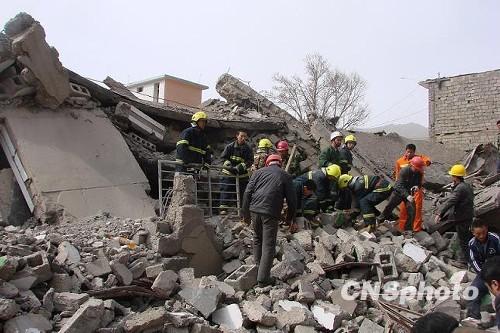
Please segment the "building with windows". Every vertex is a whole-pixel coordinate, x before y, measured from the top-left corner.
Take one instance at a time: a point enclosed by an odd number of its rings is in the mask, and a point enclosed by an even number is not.
[[[202,101],[202,91],[208,89],[208,86],[165,74],[161,76],[151,78],[127,84],[127,88],[139,98],[145,100],[159,103],[170,104],[177,104],[185,106],[198,107]]]

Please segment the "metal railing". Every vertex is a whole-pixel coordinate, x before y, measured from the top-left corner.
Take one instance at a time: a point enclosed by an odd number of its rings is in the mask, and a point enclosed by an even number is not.
[[[192,176],[195,182],[195,201],[196,205],[203,209],[205,216],[212,217],[215,211],[218,214],[224,211],[228,214],[240,216],[241,208],[240,176],[222,174],[223,167],[217,166],[212,166],[204,167],[198,164],[191,164],[183,166],[187,170],[179,173]],[[162,160],[158,160],[158,194],[160,206],[160,217],[165,218],[173,192],[173,185],[176,167],[183,165],[176,161]],[[220,207],[221,202],[225,204],[225,207]],[[223,194],[225,197],[221,201]]]

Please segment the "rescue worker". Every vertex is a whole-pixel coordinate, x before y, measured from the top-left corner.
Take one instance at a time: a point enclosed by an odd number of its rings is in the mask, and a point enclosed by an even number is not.
[[[192,117],[191,127],[187,128],[181,132],[179,140],[176,145],[176,162],[182,163],[176,167],[177,171],[183,172],[187,171],[188,164],[210,165],[212,161],[212,154],[211,149],[207,142],[207,138],[204,130],[207,124],[207,117],[206,113],[200,111],[195,113]]]
[[[424,175],[425,163],[420,156],[415,156],[410,161],[409,165],[402,168],[399,174],[399,176],[395,183],[387,205],[377,219],[379,221],[383,221],[391,216],[393,209],[397,207],[400,203],[404,203],[412,218],[415,216],[414,200],[414,194],[422,184],[422,179]],[[409,226],[412,231],[416,229],[413,227]],[[406,226],[403,226],[403,231],[406,230]]]
[[[292,177],[281,168],[282,163],[281,156],[274,154],[268,157],[266,161],[266,167],[260,169],[253,173],[250,179],[244,195],[243,206],[243,215],[245,223],[249,224],[251,220],[255,234],[253,242],[253,251],[255,262],[258,267],[257,281],[260,287],[274,284],[270,274],[271,269],[274,259],[279,221],[283,207],[283,201],[286,197],[287,208],[288,206],[286,220],[290,225],[290,229],[293,233],[297,227],[294,221],[294,217],[296,212],[296,197],[292,182]]]
[[[288,142],[285,140],[280,140],[276,145],[276,149],[278,153],[282,158],[283,162],[283,169],[285,169],[287,164],[290,157],[289,146]],[[295,152],[287,172],[295,177],[301,174],[300,162],[302,161],[300,152],[296,147]]]
[[[466,170],[464,166],[460,164],[457,164],[452,166],[448,173],[452,178],[453,184],[451,193],[447,199],[438,209],[439,212],[435,219],[435,223],[442,223],[440,222],[446,219],[448,223],[438,230],[444,232],[455,226],[463,255],[466,256],[468,252],[468,243],[471,237],[470,228],[474,214],[474,195],[472,187],[463,180],[466,175]]]
[[[298,177],[301,181],[311,180],[315,183],[316,187],[315,195],[316,195],[321,211],[326,212],[333,212],[335,203],[338,199],[338,189],[337,182],[339,177],[341,173],[339,165],[334,164],[327,167],[324,167],[318,170],[308,172]]]
[[[351,134],[345,137],[345,142],[344,146],[340,150],[340,158],[339,165],[341,169],[341,172],[343,175],[348,173],[352,168],[353,158],[351,150],[356,146],[356,137]],[[339,192],[339,199],[336,204],[335,208],[341,210],[346,210],[351,209],[352,203],[351,192],[347,190],[342,190],[342,188]]]
[[[401,169],[409,164],[409,162],[413,157],[417,156],[421,158],[424,162],[427,167],[432,163],[429,157],[424,155],[420,155],[416,154],[416,146],[411,143],[406,146],[404,155],[397,160],[395,164],[395,180],[397,180]],[[424,199],[424,194],[422,188],[423,180],[423,176],[421,181],[422,181],[414,195],[415,215],[413,226],[413,231],[417,232],[422,230],[423,221],[422,216],[423,203]],[[399,207],[400,212],[399,219],[399,224],[400,230],[404,230],[407,220],[408,215],[407,213],[406,206],[403,202]]]
[[[370,233],[376,230],[376,214],[377,210],[375,206],[388,198],[392,192],[392,185],[386,180],[378,176],[370,175],[366,175],[353,177],[352,175],[344,174],[339,177],[338,184],[340,190],[347,189],[351,193],[353,201],[353,207],[356,211],[359,209],[362,215],[363,220]]]
[[[318,201],[314,193],[316,190],[316,185],[313,181],[308,179],[306,180],[300,178],[296,178],[292,181],[294,186],[297,200],[297,209],[296,218],[304,217],[312,225],[317,226],[318,224],[314,222],[316,217],[320,210]]]
[[[225,215],[229,206],[234,203],[235,199],[236,183],[236,177],[238,177],[239,184],[240,202],[248,182],[249,170],[253,162],[253,154],[251,148],[246,142],[248,136],[245,131],[241,130],[237,132],[236,140],[226,146],[220,158],[224,161],[222,173],[230,177],[222,177],[221,182],[220,212],[221,215]]]
[[[319,158],[319,167],[326,167],[333,164],[338,165],[340,164],[340,148],[342,144],[343,136],[339,131],[331,132],[330,138],[331,146],[321,152]]]
[[[352,151],[355,147],[357,143],[356,137],[354,135],[350,134],[345,137],[345,142],[344,146],[340,149],[340,162],[339,167],[340,165],[342,174],[346,174],[351,170],[353,161]]]
[[[488,227],[481,219],[474,219],[472,226],[472,230],[474,237],[468,242],[470,266],[477,275],[472,282],[470,286],[478,288],[478,295],[467,302],[467,317],[471,317],[475,319],[481,319],[481,304],[483,297],[488,294],[488,289],[485,281],[481,278],[481,274],[484,265],[488,258],[496,257],[500,255],[500,237],[496,234],[488,231]]]
[[[251,171],[255,171],[265,166],[265,163],[268,156],[274,152],[273,146],[272,142],[268,139],[267,138],[263,138],[259,140],[258,147],[254,156],[254,159],[253,164],[251,168]]]

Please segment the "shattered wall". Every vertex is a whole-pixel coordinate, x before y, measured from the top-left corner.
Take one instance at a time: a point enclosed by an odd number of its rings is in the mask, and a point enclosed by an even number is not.
[[[435,142],[441,142],[464,150],[469,149],[480,143],[495,142],[497,133],[496,121],[500,119],[500,70],[487,71],[487,72],[468,74],[451,77],[433,79],[420,82],[421,85],[429,90],[429,136]]]

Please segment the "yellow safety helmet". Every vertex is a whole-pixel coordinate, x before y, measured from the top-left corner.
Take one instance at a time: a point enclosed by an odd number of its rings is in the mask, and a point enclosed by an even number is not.
[[[326,173],[328,176],[332,176],[338,179],[341,174],[341,170],[339,166],[335,164],[329,165],[331,166],[326,167]]]
[[[207,114],[204,112],[200,111],[193,114],[192,118],[192,122],[196,123],[197,122],[202,119],[208,120],[207,119]]]
[[[353,176],[348,174],[343,174],[339,177],[338,181],[338,185],[340,189],[344,189],[347,188],[348,185],[351,180],[352,180]]]
[[[355,136],[351,134],[349,136],[348,134],[345,138],[345,143],[352,142],[356,143],[357,141]]]
[[[463,177],[467,176],[466,175],[466,170],[464,166],[465,165],[459,164],[455,164],[457,165],[453,165],[448,173],[452,176]]]
[[[268,139],[267,138],[263,138],[261,139],[260,139],[258,144],[258,148],[272,148],[273,146],[272,142]]]

